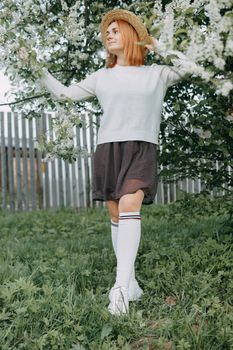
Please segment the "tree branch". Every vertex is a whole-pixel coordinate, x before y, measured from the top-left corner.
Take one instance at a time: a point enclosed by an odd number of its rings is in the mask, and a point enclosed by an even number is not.
[[[25,98],[21,100],[17,100],[13,102],[8,103],[0,104],[0,106],[3,106],[10,105],[8,106],[12,105],[22,102],[30,100],[37,98],[43,97],[48,95],[47,94],[46,92],[45,94],[39,95],[34,96]]]
[[[86,28],[89,24],[89,5],[88,0],[84,0],[84,8],[85,6],[84,15],[85,26]]]

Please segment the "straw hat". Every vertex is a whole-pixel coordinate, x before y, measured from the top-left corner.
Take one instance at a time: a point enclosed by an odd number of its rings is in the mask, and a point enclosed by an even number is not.
[[[117,20],[123,20],[131,24],[138,34],[139,40],[144,42],[147,44],[151,44],[152,42],[152,38],[150,37],[148,32],[145,26],[139,17],[137,16],[132,12],[127,10],[119,9],[115,9],[106,13],[103,17],[100,25],[100,29],[102,40],[104,41],[106,34],[108,26],[114,21]]]

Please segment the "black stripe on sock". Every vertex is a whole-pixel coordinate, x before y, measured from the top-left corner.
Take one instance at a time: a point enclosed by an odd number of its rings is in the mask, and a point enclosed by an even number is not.
[[[112,221],[111,220],[111,225],[115,227],[118,227],[118,223],[116,223]]]
[[[141,220],[141,218],[140,217],[136,218],[138,217],[127,217],[123,218],[119,218],[119,220]]]
[[[126,220],[130,219],[141,220],[141,216],[139,215],[122,215],[124,216],[120,216],[119,219],[120,220]]]

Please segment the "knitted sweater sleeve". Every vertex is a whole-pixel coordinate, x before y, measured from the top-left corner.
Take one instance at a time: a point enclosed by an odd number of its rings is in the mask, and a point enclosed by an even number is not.
[[[171,59],[173,65],[172,66],[164,65],[161,66],[161,77],[168,87],[173,85],[181,80],[186,78],[192,75],[192,70],[196,64],[191,60],[187,58],[184,54],[179,51],[175,50],[166,50],[164,46],[164,45],[159,42],[158,43],[156,49],[156,50],[161,56],[165,58],[169,55],[173,55],[175,57]]]
[[[71,99],[74,101],[78,101],[89,98],[95,95],[95,90],[98,73],[98,71],[89,75],[86,79],[83,80],[78,83],[71,84],[70,86],[65,86],[54,77],[44,68],[40,80],[41,85],[45,87],[56,99],[60,100]]]
[[[161,70],[160,75],[161,73],[161,78],[165,83],[167,87],[169,87],[175,84],[191,75],[191,73],[182,68],[178,69],[177,67],[165,65],[161,65]]]

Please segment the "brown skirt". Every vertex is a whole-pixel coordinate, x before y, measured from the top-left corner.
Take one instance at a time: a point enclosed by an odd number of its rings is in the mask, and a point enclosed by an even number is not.
[[[155,144],[143,141],[126,141],[124,142],[116,142],[106,143],[98,145],[94,154],[93,185],[93,200],[103,201],[112,200],[119,200],[123,195],[133,193],[140,189],[144,191],[145,196],[144,197],[143,204],[149,204],[153,203],[156,194],[158,181],[157,170],[157,145]]]

